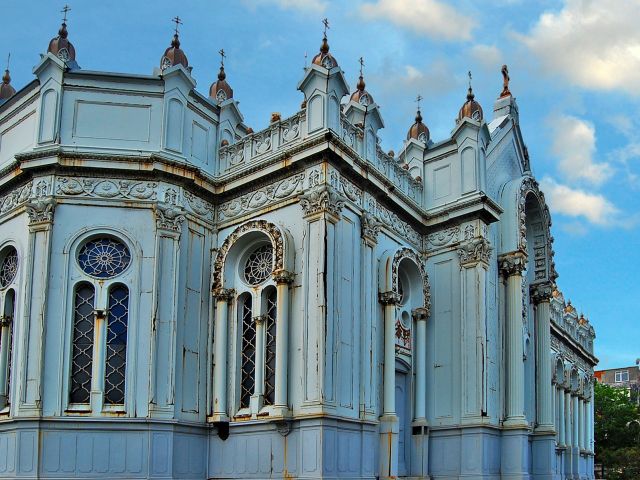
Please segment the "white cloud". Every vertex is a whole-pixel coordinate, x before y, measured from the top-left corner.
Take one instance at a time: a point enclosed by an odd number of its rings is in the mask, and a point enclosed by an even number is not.
[[[494,45],[478,44],[472,47],[471,52],[472,57],[487,70],[499,70],[503,62],[503,55],[500,49]]]
[[[309,13],[322,13],[326,10],[328,3],[323,0],[243,0],[244,4],[250,7],[253,7],[261,5],[273,5],[286,10],[296,10]]]
[[[620,210],[602,195],[588,192],[561,184],[549,177],[544,177],[541,182],[541,187],[550,206],[552,213],[556,213],[572,217],[581,217],[598,226],[622,226],[626,224],[621,218],[621,214]]]
[[[565,0],[563,9],[558,12],[544,12],[527,35],[516,35],[532,52],[547,71],[558,74],[576,85],[591,89],[614,90],[623,90],[636,96],[640,90],[640,30],[637,25],[640,14],[640,2],[636,1],[604,0]]]
[[[360,6],[360,13],[365,20],[387,20],[400,27],[409,29],[417,34],[448,41],[469,40],[476,23],[474,19],[460,13],[453,7],[437,0],[378,0],[374,3],[365,3]]]
[[[553,132],[551,151],[559,158],[558,168],[569,180],[585,180],[592,184],[597,185],[601,184],[610,178],[613,173],[613,169],[610,164],[603,162],[598,163],[593,159],[596,152],[596,138],[594,126],[590,123],[575,117],[567,115],[557,115],[550,118],[549,123]]]

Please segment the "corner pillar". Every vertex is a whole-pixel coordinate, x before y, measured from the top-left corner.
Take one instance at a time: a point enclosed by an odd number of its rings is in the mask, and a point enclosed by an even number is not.
[[[220,288],[213,292],[216,302],[215,328],[214,349],[214,374],[213,410],[211,420],[215,422],[223,422],[228,421],[227,410],[227,366],[228,344],[228,305],[235,295],[235,290]]]
[[[275,395],[274,408],[277,416],[289,416],[288,393],[288,383],[289,321],[290,287],[294,280],[295,276],[292,272],[282,270],[274,272],[273,278],[276,283],[277,293],[276,320],[276,348]]]

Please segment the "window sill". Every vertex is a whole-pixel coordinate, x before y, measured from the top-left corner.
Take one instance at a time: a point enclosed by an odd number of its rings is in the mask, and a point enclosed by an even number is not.
[[[69,404],[65,411],[66,414],[75,415],[84,415],[91,414],[91,406],[88,404]]]

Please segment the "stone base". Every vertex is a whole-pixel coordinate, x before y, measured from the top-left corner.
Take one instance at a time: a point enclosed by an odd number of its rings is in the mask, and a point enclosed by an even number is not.
[[[529,453],[529,435],[527,430],[521,430],[513,429],[502,431],[501,460],[501,480],[530,480],[529,467],[530,462]]]
[[[396,415],[383,415],[379,420],[379,479],[393,479],[397,478],[398,466],[398,444],[399,420]]]

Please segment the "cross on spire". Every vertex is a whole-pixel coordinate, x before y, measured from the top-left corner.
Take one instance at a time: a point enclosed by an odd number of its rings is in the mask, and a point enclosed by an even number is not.
[[[471,89],[472,74],[471,71],[468,71],[468,76],[469,88]]]
[[[226,57],[226,55],[224,49],[220,49],[218,53],[220,54],[221,58],[221,67],[224,67],[224,60]]]
[[[10,55],[11,55],[9,51],[7,58],[6,70],[8,71],[10,66]]]
[[[325,39],[327,35],[327,30],[330,28],[328,19],[326,18],[324,18],[322,22],[324,26],[324,35]]]
[[[61,11],[64,15],[63,19],[63,23],[66,23],[67,19],[67,13],[72,9],[67,5],[65,5]]]
[[[417,110],[420,111],[420,103],[423,98],[419,93],[415,100],[417,104]]]
[[[183,24],[183,23],[179,16],[177,16],[172,19],[172,21],[176,24],[175,29],[175,35],[177,36],[179,33],[179,25]]]
[[[359,58],[360,70],[360,77],[364,76],[363,75],[363,71],[364,63],[363,57],[361,57]]]

